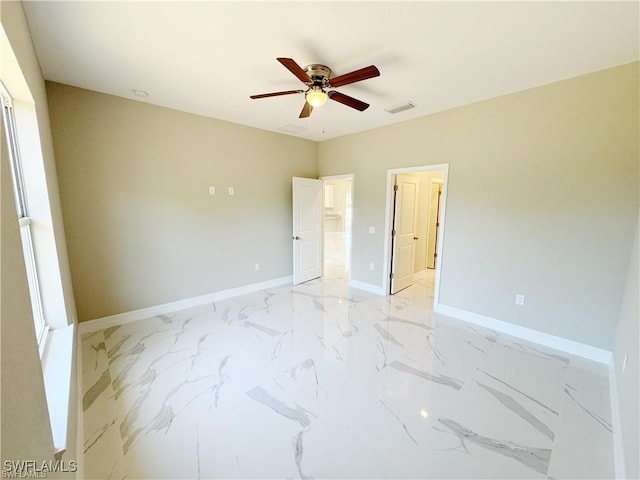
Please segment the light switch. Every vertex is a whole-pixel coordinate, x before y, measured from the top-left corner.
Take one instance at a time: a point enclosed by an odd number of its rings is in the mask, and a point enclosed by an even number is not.
[[[215,196],[215,186],[209,186],[209,195],[213,196],[214,194]]]
[[[369,234],[375,234],[375,226],[369,226]]]
[[[228,187],[228,194],[230,195],[234,195],[235,193],[234,187]]]

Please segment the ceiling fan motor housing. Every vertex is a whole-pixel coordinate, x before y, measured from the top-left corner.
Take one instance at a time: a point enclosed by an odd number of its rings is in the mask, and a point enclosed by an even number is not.
[[[325,65],[317,64],[312,64],[305,67],[305,72],[312,80],[314,86],[327,87],[329,83],[329,79],[331,74],[331,69]]]

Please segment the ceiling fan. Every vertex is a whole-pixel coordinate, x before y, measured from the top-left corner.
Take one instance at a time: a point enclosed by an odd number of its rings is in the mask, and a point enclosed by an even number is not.
[[[253,99],[270,97],[304,93],[306,101],[298,118],[309,117],[314,107],[318,107],[325,104],[328,98],[360,111],[367,109],[369,104],[331,89],[379,76],[379,70],[373,65],[331,78],[331,70],[327,66],[319,64],[312,64],[302,69],[292,58],[276,58],[279,62],[307,86],[307,90],[290,90],[249,96]]]

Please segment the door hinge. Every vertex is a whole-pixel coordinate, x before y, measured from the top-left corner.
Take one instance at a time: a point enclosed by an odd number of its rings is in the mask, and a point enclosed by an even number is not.
[[[396,235],[396,231],[394,228],[391,233],[393,237],[394,236]]]
[[[392,279],[394,278],[394,274],[392,273],[390,273],[389,278]]]
[[[398,185],[394,185],[393,191],[396,192],[398,191]]]
[[[434,253],[434,258],[437,258],[437,253]]]

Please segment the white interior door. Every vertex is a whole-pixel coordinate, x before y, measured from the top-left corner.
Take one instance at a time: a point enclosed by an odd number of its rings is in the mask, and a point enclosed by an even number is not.
[[[293,284],[296,285],[322,276],[323,202],[323,181],[315,179],[293,177]]]
[[[414,267],[416,244],[418,186],[419,178],[408,175],[398,174],[394,189],[394,204],[393,241],[391,271],[391,294],[394,294],[412,284],[414,279]]]

